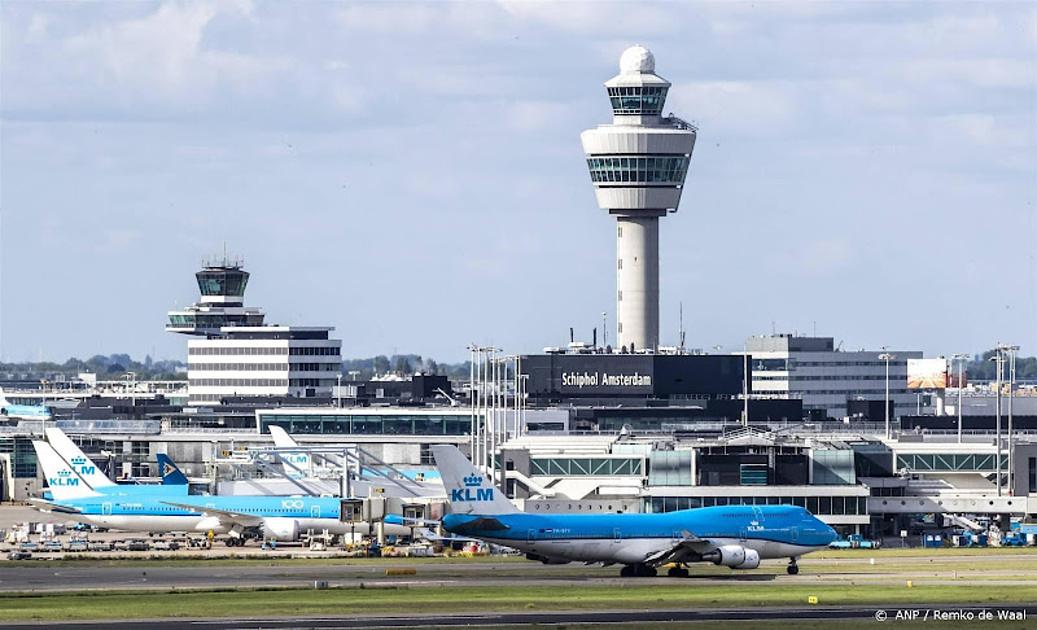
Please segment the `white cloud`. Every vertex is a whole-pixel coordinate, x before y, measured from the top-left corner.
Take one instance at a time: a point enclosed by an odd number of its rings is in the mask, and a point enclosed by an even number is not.
[[[705,130],[715,134],[724,133],[738,135],[769,136],[782,135],[788,132],[797,120],[797,113],[801,108],[800,98],[797,92],[803,86],[785,82],[749,81],[708,81],[704,82],[678,82],[671,88],[667,101],[666,109],[695,122]]]

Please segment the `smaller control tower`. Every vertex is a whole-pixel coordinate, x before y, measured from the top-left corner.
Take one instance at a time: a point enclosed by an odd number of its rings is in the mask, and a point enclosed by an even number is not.
[[[662,112],[670,83],[656,74],[654,54],[642,46],[634,46],[623,52],[620,61],[620,73],[605,83],[614,114],[612,123],[584,131],[581,139],[599,206],[617,218],[617,346],[628,351],[655,350],[659,343],[659,280],[658,219],[677,209],[696,137],[696,128],[675,116],[662,117]]]
[[[203,268],[195,274],[200,294],[199,302],[182,310],[175,310],[168,313],[169,320],[166,326],[166,331],[184,334],[204,336],[218,336],[223,326],[263,326],[264,314],[260,308],[243,306],[244,294],[250,274],[242,268],[242,260],[232,260],[225,255],[221,258],[203,262]]]

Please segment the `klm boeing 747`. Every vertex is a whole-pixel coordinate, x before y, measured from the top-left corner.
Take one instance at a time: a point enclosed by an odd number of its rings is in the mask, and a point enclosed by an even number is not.
[[[451,513],[444,517],[443,526],[449,532],[520,550],[529,558],[547,563],[585,562],[623,565],[621,576],[654,576],[659,565],[674,564],[667,574],[672,577],[688,576],[687,564],[697,562],[708,562],[736,569],[756,569],[763,559],[789,558],[788,574],[798,574],[797,560],[805,554],[825,548],[838,537],[834,530],[801,507],[789,506],[717,506],[655,514],[535,514],[519,512],[511,502],[453,446],[432,446],[437,466],[443,478]]]

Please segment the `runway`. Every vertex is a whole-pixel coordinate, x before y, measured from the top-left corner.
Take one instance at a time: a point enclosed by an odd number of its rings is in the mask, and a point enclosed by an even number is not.
[[[399,559],[331,562],[306,562],[185,560],[162,563],[123,561],[104,562],[88,560],[65,562],[2,563],[0,573],[0,592],[46,592],[92,590],[250,588],[276,587],[287,588],[312,588],[314,581],[327,581],[330,587],[420,587],[490,585],[554,586],[631,585],[631,578],[620,578],[616,567],[587,566],[576,563],[568,565],[549,565],[512,559],[496,560],[450,560]],[[1001,554],[989,556],[926,558],[924,563],[914,558],[890,558],[872,566],[864,556],[858,559],[802,559],[800,576],[786,576],[783,562],[766,562],[759,571],[736,572],[720,567],[693,565],[691,577],[680,579],[690,585],[731,584],[749,585],[790,584],[824,581],[861,582],[913,579],[916,584],[939,583],[994,585],[1032,584],[1032,572],[1037,566],[1037,554]],[[635,578],[635,584],[673,584],[676,578]],[[386,569],[414,568],[414,576],[386,576]]]
[[[888,615],[894,611],[870,607],[848,606],[816,606],[810,607],[726,609],[629,610],[619,611],[572,611],[484,614],[407,615],[378,616],[320,617],[300,619],[266,618],[205,620],[178,619],[174,620],[138,620],[122,622],[100,622],[50,623],[45,625],[70,630],[120,630],[145,626],[154,630],[176,630],[182,628],[201,630],[269,630],[316,629],[488,627],[554,624],[595,626],[620,623],[673,622],[776,621],[875,619],[879,609]],[[995,607],[958,607],[950,605],[904,606],[895,609],[902,611],[918,611],[919,619],[927,610],[984,611],[1008,610],[1025,612],[1027,618],[1037,618],[1037,604],[1000,604]],[[0,624],[4,630],[40,630],[42,624]]]

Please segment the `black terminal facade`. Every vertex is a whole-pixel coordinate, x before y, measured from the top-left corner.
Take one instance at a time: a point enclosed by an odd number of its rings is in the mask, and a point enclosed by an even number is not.
[[[708,422],[739,422],[743,411],[743,372],[745,361],[741,355],[659,355],[647,354],[560,353],[521,356],[521,365],[529,407],[572,407],[572,429],[615,431],[625,427],[636,430],[694,431],[696,426]],[[800,421],[803,417],[801,400],[750,400],[750,422]],[[751,372],[748,381],[751,394]]]

